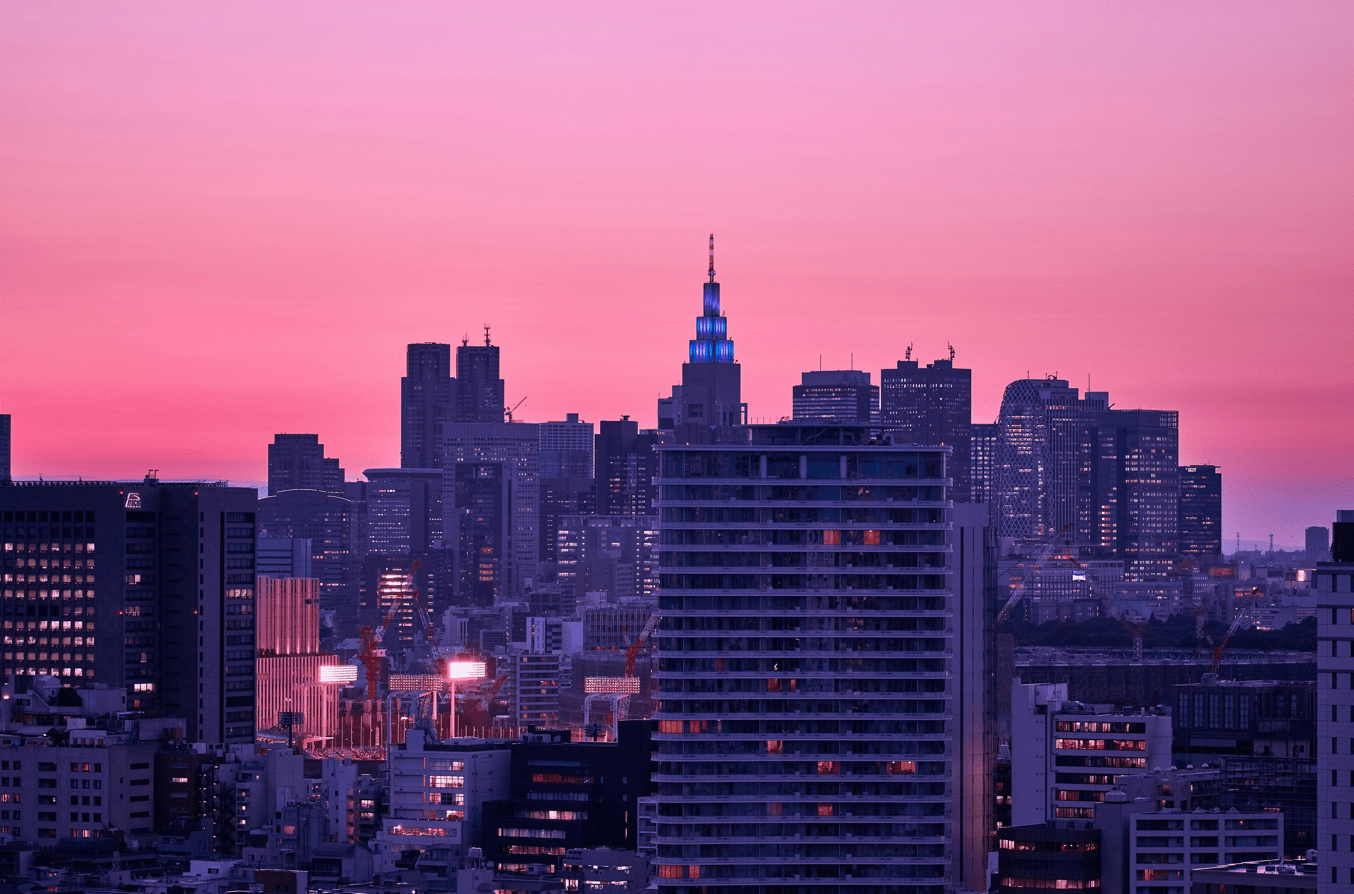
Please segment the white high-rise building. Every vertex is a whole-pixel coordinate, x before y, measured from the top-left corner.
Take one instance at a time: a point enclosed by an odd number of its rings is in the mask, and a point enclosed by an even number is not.
[[[986,632],[990,629],[992,543],[984,506],[956,508],[947,497],[947,448],[898,448],[871,440],[868,426],[804,424],[752,426],[747,444],[660,446],[660,627],[657,635],[658,688],[656,858],[659,891],[688,894],[743,891],[852,892],[889,891],[932,894],[963,888],[984,890],[993,738]]]
[[[565,421],[539,423],[540,473],[541,478],[594,478],[594,427],[592,423],[580,421],[578,413],[568,413]]]

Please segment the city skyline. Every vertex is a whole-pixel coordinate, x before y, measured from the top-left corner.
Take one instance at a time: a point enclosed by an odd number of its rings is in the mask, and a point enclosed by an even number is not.
[[[715,231],[724,305],[735,319],[745,399],[753,420],[789,415],[791,387],[805,370],[891,368],[909,345],[922,363],[946,356],[949,342],[974,378],[974,422],[991,421],[1008,382],[1048,374],[1112,393],[1119,405],[1180,411],[1180,462],[1218,464],[1224,473],[1223,539],[1299,544],[1305,526],[1325,523],[1354,490],[1340,456],[1350,443],[1351,360],[1338,341],[1349,325],[1350,118],[1340,92],[1339,6],[1273,13],[1229,5],[1159,15],[1107,10],[1003,16],[915,10],[903,30],[882,10],[826,19],[797,8],[772,25],[735,13],[498,22],[419,10],[375,24],[352,10],[323,17],[254,12],[270,37],[199,11],[129,20],[91,6],[77,23],[36,10],[9,9],[1,73],[13,115],[0,237],[6,284],[0,327],[20,333],[0,360],[0,411],[14,417],[14,475],[205,478],[261,482],[274,432],[314,432],[349,470],[399,465],[399,381],[409,342],[476,343],[488,323],[519,420],[634,418],[647,427],[689,340],[707,232]],[[418,32],[420,22],[452,41],[455,54]],[[713,128],[724,137],[713,154],[698,136]],[[1172,98],[1148,102],[1144,85]]]

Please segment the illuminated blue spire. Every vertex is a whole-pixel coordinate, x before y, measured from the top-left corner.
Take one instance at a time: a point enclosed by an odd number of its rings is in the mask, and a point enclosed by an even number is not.
[[[715,280],[714,255],[714,236],[710,234],[708,282],[704,284],[703,313],[696,319],[696,338],[689,342],[689,358],[691,363],[734,363],[734,342],[727,338],[727,320],[720,312],[719,284]]]

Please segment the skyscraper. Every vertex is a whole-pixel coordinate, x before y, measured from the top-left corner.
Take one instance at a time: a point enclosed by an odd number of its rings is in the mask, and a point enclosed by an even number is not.
[[[254,741],[255,490],[208,483],[162,483],[149,477],[142,482],[22,482],[0,488],[0,522],[3,526],[3,619],[9,640],[0,649],[0,673],[10,677],[49,674],[71,684],[94,681],[126,689],[128,708],[185,717],[189,740],[230,744]],[[26,629],[26,644],[17,631]]]
[[[276,434],[274,442],[268,446],[268,489],[271,495],[287,489],[311,489],[340,494],[344,491],[344,470],[340,467],[338,458],[327,458],[316,434]]]
[[[1339,510],[1332,530],[1331,561],[1318,564],[1315,575],[1317,640],[1331,645],[1317,647],[1317,800],[1318,894],[1332,894],[1349,891],[1354,884],[1354,850],[1347,847],[1354,832],[1354,799],[1351,795],[1350,781],[1354,776],[1354,748],[1347,747],[1354,739],[1354,661],[1354,652],[1348,645],[1354,634],[1354,510]]]
[[[504,464],[509,486],[509,512],[510,540],[508,548],[509,563],[505,592],[513,596],[523,591],[528,581],[537,577],[539,558],[539,455],[540,443],[538,425],[525,423],[455,423],[446,425],[444,469],[444,509],[455,506],[455,467],[457,463],[499,462]],[[454,538],[449,524],[444,532],[448,543]]]
[[[797,891],[885,890],[937,894],[962,885],[984,891],[989,812],[988,781],[991,734],[986,637],[994,587],[993,546],[983,511],[970,508],[959,522],[945,489],[947,448],[898,448],[871,444],[865,426],[750,425],[750,442],[742,445],[661,445],[659,689],[656,784],[658,889],[686,894],[778,890]]]
[[[428,552],[443,540],[443,471],[437,468],[401,468],[397,469],[367,469],[364,473],[368,480],[367,493],[367,552],[391,555]]]
[[[1330,531],[1326,526],[1310,526],[1305,529],[1305,550],[1308,562],[1329,561]]]
[[[1020,539],[1043,538],[1066,531],[1076,532],[1078,483],[1080,467],[1083,414],[1108,409],[1108,393],[1090,391],[1084,399],[1064,380],[1051,378],[1018,380],[1008,385],[1003,396],[999,418],[999,448],[995,463],[997,484],[995,519],[1000,536]]]
[[[407,346],[407,371],[401,382],[401,466],[408,468],[436,468],[442,457],[443,425],[456,420],[457,380],[451,376],[450,344],[418,343]]]
[[[971,433],[970,442],[970,496],[972,502],[988,504],[991,508],[996,501],[997,461],[999,442],[999,426],[995,423],[975,423],[970,426]]]
[[[1217,466],[1197,464],[1180,467],[1178,527],[1181,556],[1206,565],[1220,564],[1222,551],[1221,530],[1222,498],[1222,479]]]
[[[7,414],[0,414],[0,483],[10,481],[12,476],[11,463],[11,451],[12,447],[11,434],[11,416]]]
[[[540,449],[540,474],[542,478],[592,478],[594,474],[594,424],[580,421],[578,413],[568,413],[565,421],[539,423]]]
[[[341,620],[347,623],[357,623],[360,572],[366,551],[365,526],[361,521],[366,504],[347,497],[318,490],[294,489],[270,495],[258,501],[258,522],[261,535],[271,538],[292,538],[310,541],[312,553],[312,574],[320,580],[321,609],[338,611]]]
[[[455,421],[461,423],[502,423],[505,419],[504,383],[500,376],[500,349],[490,343],[489,329],[486,325],[484,346],[470,345],[466,339],[456,350],[457,384],[455,390],[456,410]]]
[[[455,520],[458,555],[458,602],[478,607],[492,606],[502,596],[507,595],[506,586],[511,559],[512,528],[509,524],[512,481],[507,463],[466,461],[454,464],[448,471],[452,482],[451,502]]]
[[[820,371],[802,372],[801,383],[792,388],[792,412],[794,421],[821,421],[870,425],[877,421],[879,406],[879,387],[871,385],[869,372],[850,370]]]
[[[656,494],[654,479],[657,473],[657,459],[653,448],[658,441],[656,433],[646,431],[641,433],[636,422],[625,416],[618,421],[601,421],[595,441],[596,494],[596,512],[602,515],[647,515],[651,513]]]
[[[708,280],[703,289],[703,311],[696,321],[696,338],[689,342],[689,358],[682,368],[682,385],[672,387],[671,397],[658,400],[658,429],[675,433],[679,440],[694,443],[731,439],[733,426],[746,424],[747,409],[741,398],[741,368],[735,360],[733,341],[728,338],[727,321],[720,308],[720,284],[715,281],[713,233],[710,237]]]
[[[894,443],[953,447],[953,454],[948,467],[953,484],[952,499],[956,502],[969,502],[971,498],[971,370],[954,367],[952,359],[938,360],[924,367],[911,360],[899,361],[895,369],[882,369],[880,383],[880,428],[893,434]]]

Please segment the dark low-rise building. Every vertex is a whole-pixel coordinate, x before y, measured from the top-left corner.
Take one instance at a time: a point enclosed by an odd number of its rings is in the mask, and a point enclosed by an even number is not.
[[[1099,889],[1101,879],[1101,831],[1085,820],[1056,820],[1045,823],[1004,828],[997,831],[998,871],[993,890],[1001,894],[1016,894],[1031,888],[1050,888],[1066,890]]]

